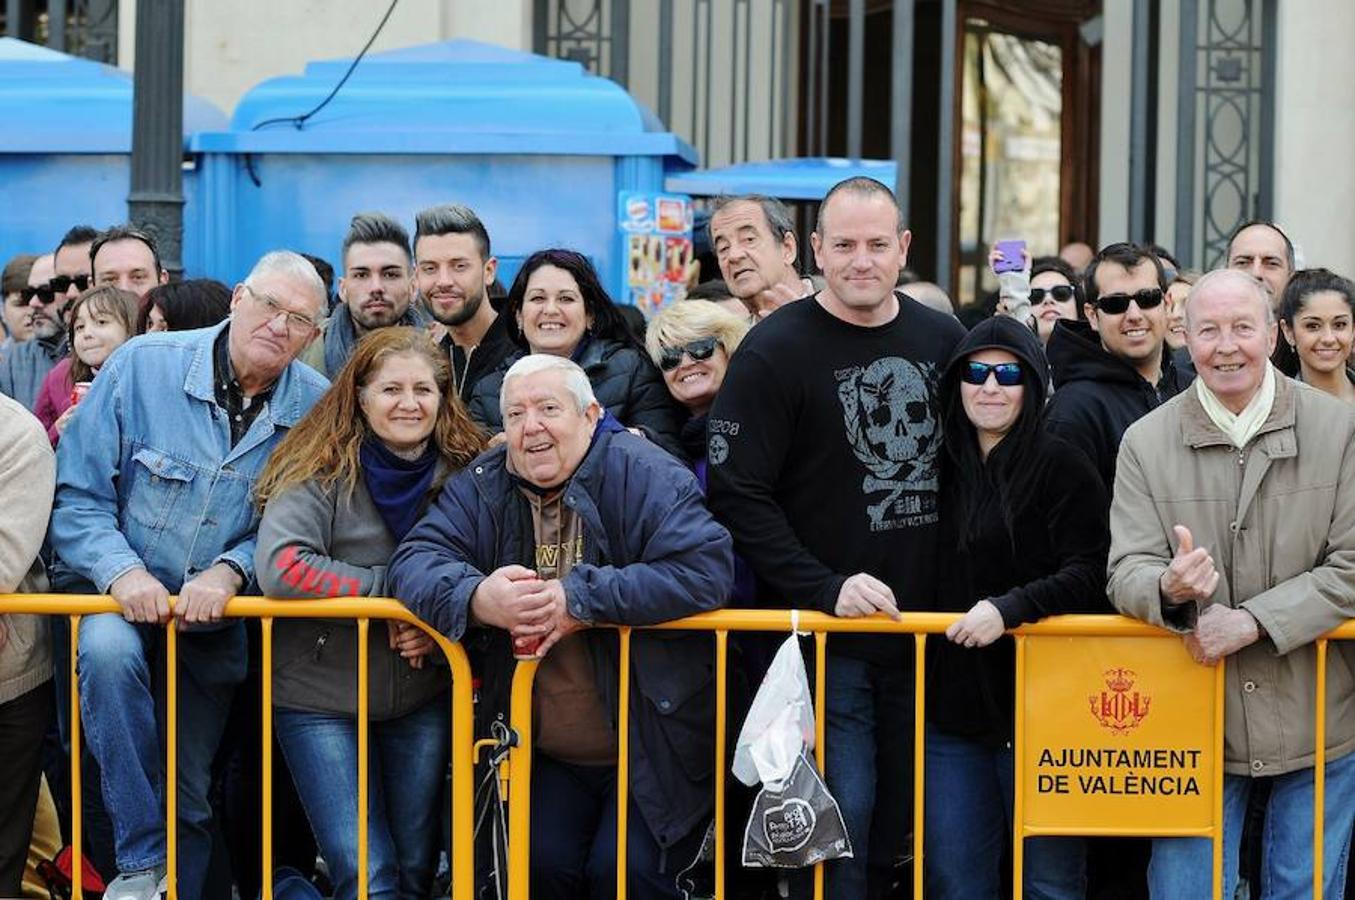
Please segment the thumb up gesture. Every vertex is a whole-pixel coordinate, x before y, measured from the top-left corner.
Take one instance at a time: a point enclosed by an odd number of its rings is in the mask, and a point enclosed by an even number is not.
[[[1218,586],[1220,576],[1215,568],[1214,561],[1206,548],[1194,546],[1193,536],[1187,527],[1177,524],[1173,529],[1178,545],[1171,562],[1160,578],[1160,591],[1167,601],[1174,604],[1207,600]]]

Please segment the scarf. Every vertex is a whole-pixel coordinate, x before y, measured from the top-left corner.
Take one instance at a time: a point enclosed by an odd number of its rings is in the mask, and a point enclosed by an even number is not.
[[[1196,378],[1197,396],[1207,416],[1237,449],[1241,449],[1256,436],[1271,412],[1276,391],[1274,368],[1267,362],[1262,383],[1244,409],[1238,414],[1233,414],[1205,384],[1203,378]]]
[[[435,475],[439,456],[432,441],[419,459],[411,461],[400,458],[376,438],[369,438],[360,447],[360,462],[365,485],[380,515],[397,542],[401,541],[417,521],[424,509],[424,499],[428,493]]]

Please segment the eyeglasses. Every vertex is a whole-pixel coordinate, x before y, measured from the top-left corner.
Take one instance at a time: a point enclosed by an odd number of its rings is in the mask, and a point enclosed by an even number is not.
[[[270,323],[280,315],[284,316],[287,330],[293,336],[309,333],[317,327],[316,321],[310,317],[287,309],[273,297],[256,291],[247,285],[243,285],[244,289],[250,296],[256,305],[264,310]]]
[[[27,286],[23,292],[23,299],[25,304],[29,304],[36,299],[40,305],[46,306],[51,304],[55,300],[57,295],[49,285]]]
[[[1020,364],[1015,362],[989,364],[973,361],[968,361],[960,373],[961,380],[965,383],[973,385],[985,385],[991,372],[996,378],[997,384],[1004,387],[1019,386],[1022,381],[1022,376]]]
[[[660,357],[660,368],[664,371],[671,371],[680,365],[684,354],[697,362],[710,359],[719,343],[718,338],[712,336],[696,340],[679,347],[664,347]]]
[[[1156,288],[1144,288],[1132,294],[1114,294],[1102,296],[1096,301],[1095,305],[1099,311],[1114,315],[1122,314],[1126,312],[1131,301],[1136,303],[1141,310],[1153,309],[1163,302],[1163,292]]]
[[[1048,299],[1058,302],[1068,302],[1075,298],[1075,288],[1070,285],[1057,285],[1049,288],[1030,288],[1029,300],[1032,306],[1038,306]]]
[[[49,286],[55,294],[65,294],[73,284],[78,292],[82,292],[88,289],[92,282],[91,276],[81,274],[80,275],[70,276],[59,275],[52,278],[49,282]]]

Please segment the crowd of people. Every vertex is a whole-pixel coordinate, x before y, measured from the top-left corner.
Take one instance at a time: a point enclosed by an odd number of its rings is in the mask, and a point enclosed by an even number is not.
[[[165,625],[177,629],[177,892],[188,899],[259,895],[258,626],[225,615],[230,598],[396,597],[435,631],[466,646],[477,678],[476,734],[503,737],[515,660],[539,659],[533,705],[530,859],[533,897],[605,898],[616,895],[619,647],[612,625],[647,626],[721,607],[795,607],[847,618],[942,610],[959,616],[928,652],[924,818],[927,897],[1000,898],[1013,807],[1014,651],[1006,630],[1059,613],[1119,611],[1177,632],[1201,665],[1227,659],[1224,897],[1245,877],[1259,897],[1300,896],[1312,887],[1315,640],[1355,612],[1355,386],[1350,367],[1355,285],[1326,269],[1296,270],[1295,246],[1275,224],[1250,222],[1234,234],[1223,269],[1185,273],[1164,248],[1118,242],[1068,258],[1025,256],[1001,278],[995,314],[964,326],[936,287],[903,283],[911,236],[893,193],[870,178],[847,178],[822,198],[810,243],[820,275],[804,276],[792,216],[777,199],[751,195],[716,200],[707,231],[719,273],[637,329],[583,254],[551,247],[529,255],[505,292],[487,230],[472,210],[452,203],[418,212],[413,235],[383,213],[355,215],[342,248],[335,296],[325,262],[281,249],[264,255],[240,284],[169,280],[152,237],[129,226],[71,228],[51,255],[18,257],[5,267],[0,385],[0,592],[109,594],[122,611],[80,618],[76,665],[83,746],[71,746],[68,619],[0,614],[0,895],[18,894],[31,841],[55,819],[69,841],[69,754],[82,757],[84,845],[112,900],[148,900],[167,891],[164,770]],[[357,624],[348,620],[282,618],[273,627],[274,783],[279,884],[346,899],[358,896]],[[630,897],[681,898],[713,824],[715,679],[710,635],[636,631],[630,645],[627,859]],[[854,852],[827,865],[827,897],[849,900],[892,896],[913,828],[914,643],[904,635],[833,636],[826,659],[826,775]],[[430,636],[414,625],[395,622],[369,629],[368,897],[424,898],[438,890],[449,724],[448,673]],[[1355,648],[1329,648],[1324,896],[1342,897],[1355,810]],[[1097,896],[1097,857],[1080,837],[1028,839],[1023,889],[1041,899]],[[1212,851],[1206,839],[1160,838],[1140,876],[1154,899],[1210,897]],[[776,647],[770,636],[732,638],[731,736]],[[770,880],[733,868],[730,885],[741,896],[808,896],[804,872]]]

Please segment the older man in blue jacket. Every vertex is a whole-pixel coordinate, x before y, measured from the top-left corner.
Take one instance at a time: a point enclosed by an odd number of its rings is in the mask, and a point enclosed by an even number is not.
[[[235,687],[246,675],[245,637],[240,622],[222,623],[225,604],[253,580],[254,548],[259,516],[251,497],[254,481],[273,447],[323,393],[328,382],[293,358],[314,335],[324,306],[325,290],[309,261],[283,250],[264,256],[234,293],[229,321],[215,328],[138,337],[114,353],[79,406],[59,447],[57,493],[50,528],[51,544],[64,565],[119,602],[122,613],[87,616],[80,622],[78,664],[81,710],[89,747],[100,765],[104,801],[114,827],[118,875],[104,896],[121,900],[148,900],[165,890],[166,849],[157,703],[161,627],[170,617],[169,594],[179,595],[172,614],[187,631],[178,639],[178,897],[188,900],[202,896],[211,847],[210,769]]]
[[[452,480],[391,560],[387,583],[411,609],[452,639],[466,639],[484,659],[482,707],[487,721],[505,710],[512,655],[541,657],[534,699],[531,860],[533,898],[615,896],[618,648],[615,634],[592,625],[650,625],[718,607],[726,601],[733,581],[732,538],[707,512],[693,474],[665,452],[623,429],[601,411],[584,371],[565,358],[532,354],[509,368],[500,393],[508,446],[492,449]],[[635,897],[679,898],[674,878],[699,850],[712,798],[713,706],[711,642],[705,635],[642,633],[632,638],[628,872]]]

